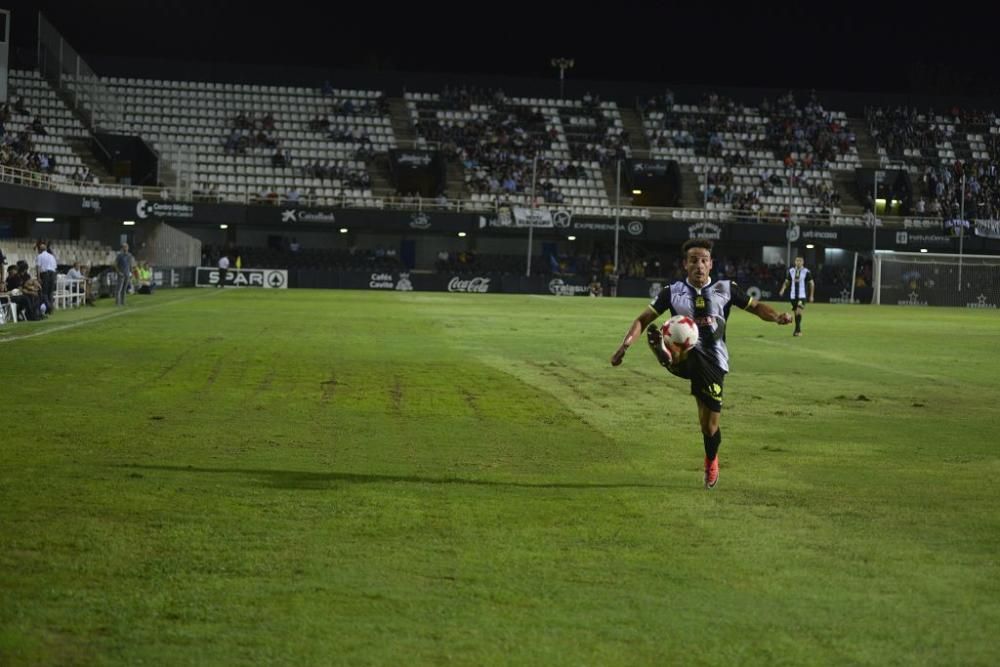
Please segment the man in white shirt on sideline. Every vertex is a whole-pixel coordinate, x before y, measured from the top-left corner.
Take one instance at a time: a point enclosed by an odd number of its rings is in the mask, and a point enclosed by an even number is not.
[[[46,312],[50,314],[53,312],[53,299],[56,283],[56,278],[57,262],[55,256],[49,252],[45,243],[39,244],[39,253],[36,259],[36,263],[39,277],[42,287],[41,298],[46,307]]]
[[[230,263],[228,256],[224,254],[218,259],[219,276],[219,280],[216,286],[218,288],[223,288],[226,280]]]

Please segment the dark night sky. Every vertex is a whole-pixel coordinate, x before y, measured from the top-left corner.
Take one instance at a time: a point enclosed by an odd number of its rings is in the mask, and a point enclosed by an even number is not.
[[[354,9],[345,9],[346,2],[273,2],[277,10],[251,10],[252,4],[230,0],[131,2],[0,1],[0,5],[13,10],[14,46],[29,47],[34,44],[34,11],[40,8],[82,54],[160,57],[174,59],[319,66],[331,68],[362,67],[394,70],[556,76],[548,61],[555,55],[573,56],[577,64],[568,76],[576,78],[672,83],[981,95],[1000,93],[1000,49],[996,44],[998,9],[924,10],[913,4],[887,8],[871,3],[850,9],[842,1],[818,10],[821,3],[744,2],[730,8],[718,3],[639,3],[609,2],[587,10],[584,4],[559,3],[559,9],[523,3],[407,4],[403,9],[390,9],[387,2],[356,2]]]

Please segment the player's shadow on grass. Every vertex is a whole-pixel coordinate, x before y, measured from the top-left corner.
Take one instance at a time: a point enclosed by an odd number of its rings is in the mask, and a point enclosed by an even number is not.
[[[551,482],[534,483],[446,477],[432,477],[350,473],[344,472],[308,472],[258,469],[209,468],[189,466],[177,466],[130,464],[118,464],[113,467],[135,470],[151,470],[206,474],[225,474],[246,475],[261,478],[275,488],[330,490],[338,482],[349,484],[373,484],[398,483],[491,486],[523,488],[562,489],[655,488],[663,488],[661,484],[639,483],[573,483]]]

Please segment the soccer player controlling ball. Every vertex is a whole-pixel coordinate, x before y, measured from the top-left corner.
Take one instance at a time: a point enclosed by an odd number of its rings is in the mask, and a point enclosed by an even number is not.
[[[756,301],[731,280],[712,281],[710,274],[713,265],[711,254],[713,244],[710,240],[694,239],[685,243],[682,249],[687,279],[667,285],[647,308],[633,321],[621,344],[610,359],[613,366],[620,365],[628,349],[645,328],[649,346],[661,365],[675,375],[690,380],[692,394],[696,400],[705,453],[704,482],[706,489],[715,488],[719,475],[718,451],[723,437],[719,426],[723,397],[724,376],[729,370],[725,333],[726,321],[732,304],[756,315],[762,320],[783,325],[791,324],[792,316],[788,313],[779,313],[767,305]],[[699,342],[688,351],[666,340],[653,322],[668,309],[672,315],[684,315],[694,318],[699,330]]]

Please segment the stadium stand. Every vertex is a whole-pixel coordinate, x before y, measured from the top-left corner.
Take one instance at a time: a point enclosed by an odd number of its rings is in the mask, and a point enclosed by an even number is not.
[[[12,69],[9,73],[9,104],[4,106],[4,113],[2,138],[3,144],[1,161],[4,165],[69,178],[80,177],[84,164],[74,152],[66,139],[88,137],[89,133],[59,98],[38,72]]]
[[[672,94],[650,100],[643,105],[643,122],[652,157],[675,160],[698,175],[700,192],[707,211],[734,210],[756,214],[787,215],[802,214],[839,215],[839,198],[834,186],[833,171],[851,171],[861,164],[845,112],[825,110],[813,94],[805,106],[799,108],[791,92],[773,103],[752,107],[709,93],[697,104],[677,104]]]
[[[331,89],[326,96],[320,90],[299,87],[107,77],[102,81],[126,102],[127,131],[143,136],[162,154],[185,152],[193,157],[195,190],[198,197],[234,202],[308,201],[316,205],[333,205],[346,201],[357,206],[381,206],[372,195],[365,159],[373,154],[385,152],[396,145],[383,94],[379,91]]]
[[[403,199],[390,200],[372,189],[374,158],[397,146],[389,99],[379,90],[322,88],[104,77],[101,84],[123,103],[125,130],[147,139],[169,166],[176,155],[187,154],[191,191],[161,191],[160,197],[260,204],[299,203],[305,206],[407,207]],[[846,113],[824,108],[814,91],[796,100],[792,92],[752,107],[709,92],[697,104],[679,103],[670,91],[638,105],[650,157],[676,160],[690,179],[684,187],[699,194],[695,203],[688,195],[686,208],[657,210],[655,214],[685,221],[812,217],[836,226],[871,224],[871,220],[843,212],[840,198],[848,192],[846,175],[861,166],[857,141]],[[405,92],[405,108],[420,146],[438,146],[460,166],[465,185],[460,202],[424,200],[428,208],[490,210],[500,204],[530,205],[531,161],[537,151],[536,204],[582,215],[612,216],[613,162],[635,152],[617,103],[589,94],[578,100],[507,96],[501,90],[445,89],[441,93]],[[907,169],[916,189],[904,227],[929,227],[929,220],[957,217],[961,211],[961,177],[966,176],[965,217],[1000,218],[1000,179],[992,162],[1000,141],[1000,121],[995,112],[952,108],[944,112],[873,108],[866,111],[867,129],[882,167]],[[75,192],[140,198],[147,195],[139,187],[97,182],[72,144],[90,136],[80,119],[37,71],[11,70],[11,104],[4,108],[2,165],[42,175],[28,180],[5,168],[3,180]],[[651,210],[629,208],[623,214],[650,217]]]
[[[59,266],[69,266],[77,262],[87,267],[113,264],[116,252],[112,247],[102,245],[97,240],[69,240],[55,239],[50,242],[51,251],[56,256]],[[3,240],[3,249],[8,266],[15,264],[20,260],[26,261],[31,267],[35,266],[37,254],[35,239],[15,238]]]
[[[613,210],[600,168],[615,156],[629,156],[629,148],[617,104],[590,97],[579,100],[508,97],[501,90],[481,91],[462,88],[433,93],[409,92],[404,95],[419,146],[438,145],[449,158],[463,163],[468,196],[475,206],[483,210],[493,208],[497,203],[530,205],[532,162],[537,153],[536,198],[538,203],[563,207],[581,215],[612,215]]]
[[[1000,177],[993,159],[1000,147],[1000,120],[994,112],[969,111],[953,108],[945,113],[935,113],[932,109],[920,114],[916,108],[898,107],[889,109],[873,108],[865,110],[871,136],[875,139],[880,157],[907,170],[918,187],[913,208],[917,215],[939,216],[945,219],[958,218],[962,212],[962,177],[965,176],[965,218],[983,218],[996,219],[1000,212]]]

